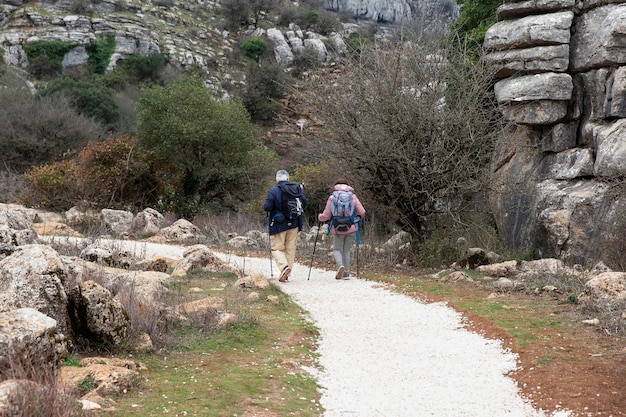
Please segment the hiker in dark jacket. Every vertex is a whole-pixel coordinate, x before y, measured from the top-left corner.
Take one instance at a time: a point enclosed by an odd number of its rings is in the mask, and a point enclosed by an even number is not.
[[[296,182],[289,182],[289,173],[283,169],[276,172],[276,179],[277,185],[270,189],[263,208],[268,213],[269,225],[270,243],[273,257],[280,272],[279,281],[284,282],[288,279],[293,268],[295,257],[298,232],[302,230],[302,214],[292,219],[287,206],[288,192],[298,196],[302,207],[306,206],[306,198],[303,185]]]
[[[333,193],[329,196],[323,212],[318,215],[318,221],[323,222],[331,220],[330,231],[334,236],[333,245],[333,252],[337,266],[336,279],[349,279],[350,275],[350,250],[357,237],[360,225],[360,219],[364,218],[366,211],[352,188],[345,179],[340,178],[335,181],[333,189]],[[334,225],[334,220],[337,216],[335,205],[336,205],[335,199],[340,192],[349,196],[349,201],[350,221],[343,227]]]

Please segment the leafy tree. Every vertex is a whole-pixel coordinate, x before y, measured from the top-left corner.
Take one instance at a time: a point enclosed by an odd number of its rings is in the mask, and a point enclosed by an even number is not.
[[[113,126],[120,118],[119,109],[114,96],[114,91],[105,86],[100,83],[89,81],[78,81],[68,77],[61,77],[51,81],[48,85],[46,89],[41,92],[41,96],[48,96],[64,94],[72,98],[78,111],[85,116],[94,118],[109,126]]]
[[[359,58],[346,67],[340,78],[330,86],[321,83],[315,104],[328,129],[329,142],[325,147],[328,158],[337,160],[330,166],[340,166],[343,172],[338,174],[351,178],[365,199],[376,209],[420,240],[428,236],[428,220],[434,215],[454,215],[466,208],[471,196],[483,189],[493,142],[497,110],[488,89],[492,78],[478,62],[466,59],[466,52],[447,42],[418,40],[411,42],[383,41],[362,53]]]
[[[251,153],[260,146],[255,137],[255,129],[244,107],[237,101],[219,101],[211,96],[198,77],[184,77],[165,87],[157,86],[143,90],[138,105],[138,127],[142,144],[153,153],[164,177],[169,179],[166,192],[170,203],[176,203],[176,213],[185,217],[193,217],[204,204],[218,200],[225,201],[243,187],[247,169],[251,163]]]

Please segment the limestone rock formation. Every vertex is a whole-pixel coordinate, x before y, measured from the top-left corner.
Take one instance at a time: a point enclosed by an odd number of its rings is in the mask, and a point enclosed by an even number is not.
[[[555,257],[582,264],[604,259],[607,248],[623,237],[620,227],[626,228],[626,196],[623,179],[626,175],[626,36],[626,1],[590,0],[505,0],[498,10],[498,22],[488,29],[485,37],[486,61],[500,78],[495,87],[496,98],[506,119],[511,122],[512,127],[499,138],[493,160],[494,190],[491,201],[500,231],[511,246],[519,248],[534,248],[536,257]]]
[[[456,2],[447,0],[324,0],[324,7],[328,10],[339,12],[351,13],[356,18],[373,20],[379,22],[394,23],[416,19],[433,24],[440,23],[444,25],[453,21],[458,17],[459,9]]]

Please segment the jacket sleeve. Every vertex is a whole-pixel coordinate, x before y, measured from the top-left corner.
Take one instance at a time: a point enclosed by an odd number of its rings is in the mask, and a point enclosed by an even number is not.
[[[275,200],[273,191],[275,187],[274,187],[269,190],[268,195],[265,201],[263,206],[263,210],[267,212],[270,212],[275,209]]]
[[[318,221],[322,222],[326,222],[332,218],[331,206],[332,198],[332,194],[327,200],[325,208],[324,208],[323,212],[318,215]]]
[[[366,213],[366,211],[364,208],[362,204],[356,195],[357,194],[353,194],[353,200],[354,206],[356,210],[356,213],[359,217],[364,218]]]

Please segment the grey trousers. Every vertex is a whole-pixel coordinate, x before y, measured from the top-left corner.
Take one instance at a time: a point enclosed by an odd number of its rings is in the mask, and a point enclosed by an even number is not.
[[[351,248],[356,238],[356,231],[355,233],[343,234],[334,234],[333,253],[336,261],[337,267],[344,266],[345,269],[344,272],[349,274],[350,266]]]

